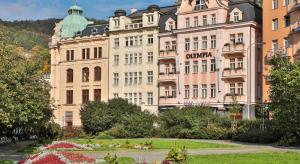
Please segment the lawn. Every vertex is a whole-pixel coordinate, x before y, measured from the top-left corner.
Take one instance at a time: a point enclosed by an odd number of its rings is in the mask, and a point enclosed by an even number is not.
[[[188,157],[188,161],[185,163],[190,164],[197,164],[201,163],[210,164],[264,164],[268,163],[279,164],[299,164],[300,162],[300,153],[290,152],[283,153],[273,152],[267,152],[265,153],[242,154],[238,154],[218,155],[193,155]]]
[[[0,160],[0,164],[13,164],[13,161],[9,160]]]
[[[187,150],[188,149],[198,149],[217,148],[228,148],[237,147],[232,145],[219,144],[203,142],[179,139],[93,139],[89,140],[85,139],[71,139],[68,141],[81,144],[93,143],[91,144],[101,144],[105,146],[107,146],[113,144],[118,144],[123,145],[127,143],[125,142],[129,142],[131,144],[141,144],[146,142],[152,141],[153,145],[153,149],[169,149],[173,147],[174,147],[175,143],[180,146],[185,146]]]

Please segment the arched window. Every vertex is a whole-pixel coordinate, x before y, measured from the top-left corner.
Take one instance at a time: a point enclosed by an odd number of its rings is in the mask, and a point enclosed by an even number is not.
[[[72,69],[68,69],[67,72],[67,83],[72,83],[73,81],[73,70]]]
[[[82,81],[85,82],[89,82],[89,68],[86,67],[82,69]]]
[[[95,67],[94,70],[94,80],[97,81],[101,81],[101,67]]]

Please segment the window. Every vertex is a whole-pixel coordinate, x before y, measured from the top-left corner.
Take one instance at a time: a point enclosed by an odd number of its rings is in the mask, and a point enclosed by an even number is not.
[[[137,84],[138,82],[138,76],[137,72],[134,72],[134,84]]]
[[[289,38],[284,38],[284,43],[285,49],[290,48]]]
[[[102,58],[102,47],[95,47],[94,50],[94,57],[95,59],[100,58]]]
[[[196,3],[195,10],[202,10],[207,8],[206,1],[207,0],[196,0]]]
[[[216,96],[216,86],[217,85],[213,84],[211,86],[211,98],[215,98]]]
[[[137,64],[138,62],[138,54],[136,52],[134,55],[134,64]]]
[[[238,95],[241,96],[243,95],[243,83],[238,83]]]
[[[169,42],[165,42],[165,50],[170,50],[171,46],[170,48],[170,42],[168,41]]]
[[[94,70],[94,81],[101,81],[101,67],[95,67]]]
[[[129,45],[132,46],[134,45],[134,41],[133,37],[129,37],[130,41],[129,39]]]
[[[119,85],[119,73],[114,73],[114,85]]]
[[[114,98],[119,98],[119,94],[117,93],[113,93]]]
[[[193,98],[198,98],[198,85],[193,85]]]
[[[67,83],[73,83],[73,78],[74,74],[73,76],[73,70],[72,69],[68,69],[67,72]]]
[[[194,17],[194,27],[198,27],[199,25],[198,17],[196,17],[198,16]]]
[[[189,85],[185,85],[185,99],[188,99],[190,96],[190,89]]]
[[[236,68],[235,63],[235,58],[231,58],[230,61],[230,69],[232,69],[232,70]]]
[[[203,36],[202,39],[202,47],[203,51],[205,49],[207,49],[207,36]]]
[[[278,50],[279,48],[278,40],[273,40],[272,43],[272,49],[274,50]]]
[[[142,104],[142,93],[139,93],[139,103]]]
[[[190,18],[186,18],[186,28],[189,28],[190,26]]]
[[[142,61],[142,53],[139,53],[139,62],[141,65]]]
[[[212,14],[211,17],[213,26],[215,23],[216,25],[216,14]]]
[[[120,20],[118,19],[114,19],[115,27],[116,28],[118,28],[120,25]]]
[[[289,4],[289,0],[283,0],[284,4],[284,6],[288,6]]]
[[[235,83],[230,83],[230,94],[234,96],[235,94]]]
[[[65,112],[65,119],[67,127],[72,127],[73,125],[73,112],[69,111]]]
[[[185,40],[185,51],[189,51],[190,49],[190,40],[191,39],[187,38]]]
[[[208,61],[204,60],[202,62],[202,72],[205,73],[207,72],[207,62]]]
[[[194,40],[194,44],[193,48],[195,48],[192,50],[196,50],[194,51],[198,50],[198,37],[196,37],[192,40]]]
[[[238,43],[243,43],[243,33],[238,33]]]
[[[129,45],[129,38],[127,37],[125,37],[125,44],[127,48]]]
[[[129,93],[129,103],[132,103],[132,93]]]
[[[153,63],[153,52],[148,52],[148,63]]]
[[[189,62],[185,62],[185,74],[189,74],[190,72],[190,63]]]
[[[82,104],[87,103],[89,100],[89,90],[82,90]]]
[[[238,68],[243,68],[243,58],[238,58]]]
[[[272,30],[277,31],[278,29],[278,19],[276,18],[277,19],[273,19],[272,22]]]
[[[139,72],[139,84],[143,83],[142,82],[142,77],[143,79],[142,75],[142,72]]]
[[[125,76],[125,85],[128,85],[128,80],[129,82],[128,78],[129,80],[128,73],[126,71]]]
[[[133,73],[131,71],[129,74],[129,84],[132,85],[133,81]]]
[[[86,67],[82,69],[82,82],[89,82],[89,68]]]
[[[172,86],[172,98],[176,98],[176,86]]]
[[[165,96],[167,99],[170,95],[169,86],[166,86],[165,89]]]
[[[177,49],[177,45],[176,41],[172,41],[172,50],[176,50]]]
[[[94,89],[94,101],[101,101],[101,89]]]
[[[234,45],[236,41],[235,40],[235,34],[230,34],[230,44]]]
[[[88,59],[90,59],[90,49],[88,48],[86,49],[82,49],[82,58],[83,60]]]
[[[278,9],[278,0],[272,0],[272,9]]]
[[[211,35],[211,49],[215,49],[216,47],[216,35]]]
[[[153,71],[148,71],[148,84],[152,84],[153,82]]]
[[[173,22],[171,20],[169,23],[169,31],[172,31],[174,28]]]
[[[289,27],[291,22],[290,21],[290,17],[289,16],[285,16],[284,19],[284,27]]]
[[[153,45],[154,42],[153,35],[148,35],[148,45]]]
[[[133,100],[134,104],[137,104],[137,93],[134,93],[133,95],[134,99],[133,97],[134,101]]]
[[[207,86],[208,85],[204,84],[202,86],[202,98],[207,98]]]
[[[154,22],[154,15],[148,15],[147,18],[149,24],[150,22],[150,24]]]
[[[114,47],[115,49],[119,48],[119,38],[115,38],[114,41]]]
[[[147,102],[148,105],[153,105],[153,93],[152,92],[148,92],[147,95],[148,95]]]
[[[194,67],[193,72],[194,73],[198,73],[198,61],[194,61],[193,64],[193,69]]]
[[[66,60],[69,61],[73,61],[74,59],[74,50],[67,50],[66,53]]]
[[[236,23],[240,21],[240,13],[238,12],[234,12],[234,22]]]
[[[170,65],[169,64],[165,64],[165,74],[169,75],[170,71]]]
[[[204,15],[203,18],[203,26],[207,26],[208,24],[207,19],[207,15]]]
[[[70,105],[73,104],[73,90],[67,90],[67,91],[66,95],[67,93],[66,100],[66,104]]]
[[[86,59],[86,49],[82,49],[82,59]]]
[[[215,59],[211,59],[211,72],[215,72],[216,70],[216,63]]]
[[[117,65],[115,66],[119,65],[119,55],[117,54],[115,55],[114,56],[114,65]]]
[[[132,64],[133,62],[133,54],[128,55],[130,56],[129,59],[129,64]]]
[[[143,36],[139,36],[139,45],[142,45],[143,43]]]
[[[172,73],[175,74],[177,73],[176,68],[176,64],[174,62],[172,65]]]

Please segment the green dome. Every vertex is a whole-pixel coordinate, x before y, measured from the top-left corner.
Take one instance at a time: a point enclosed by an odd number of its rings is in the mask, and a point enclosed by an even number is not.
[[[88,24],[88,20],[82,15],[83,13],[83,12],[82,8],[76,5],[75,6],[71,6],[68,11],[68,16],[64,18],[63,22],[62,20],[61,33],[61,37],[64,38],[68,38],[73,37],[77,34],[76,33],[83,31],[86,28]]]

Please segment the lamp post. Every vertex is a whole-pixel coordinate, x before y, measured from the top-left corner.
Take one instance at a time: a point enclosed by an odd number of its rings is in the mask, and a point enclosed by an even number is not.
[[[252,65],[251,60],[252,62],[251,57],[253,56],[250,56],[252,54],[251,51],[252,46],[257,45],[265,45],[265,42],[256,42],[251,44],[250,44],[247,49],[247,119],[250,119],[250,114],[251,98],[252,94],[251,93],[251,87],[252,71]],[[254,55],[255,55],[254,58],[256,58],[256,49]],[[249,54],[250,51],[250,55]]]

